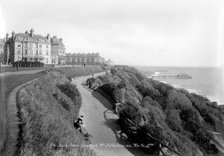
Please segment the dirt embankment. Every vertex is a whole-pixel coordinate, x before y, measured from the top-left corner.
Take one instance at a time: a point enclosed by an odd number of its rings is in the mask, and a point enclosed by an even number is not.
[[[19,137],[19,144],[18,142],[19,149],[18,153],[21,155],[95,155],[93,151],[88,147],[82,145],[85,144],[83,135],[77,130],[73,126],[73,122],[78,116],[81,105],[81,97],[76,87],[70,83],[70,79],[63,74],[59,71],[52,70],[45,76],[35,81],[21,89],[18,93],[17,99],[17,103],[19,112],[19,116],[21,124],[19,126],[20,130]]]
[[[212,132],[216,132],[223,133],[224,129],[224,114],[222,109],[215,103],[210,101],[206,98],[196,94],[187,92],[186,90],[181,89],[181,90],[160,82],[144,77],[140,72],[133,68],[125,66],[119,66],[111,69],[111,73],[108,73],[93,80],[91,80],[93,88],[97,88],[99,92],[104,94],[112,103],[121,102],[123,104],[119,112],[120,116],[119,120],[123,131],[128,135],[128,140],[131,142],[146,146],[150,144],[150,148],[142,148],[146,153],[153,154],[158,154],[161,150],[165,150],[165,145],[170,148],[167,153],[168,156],[175,151],[179,152],[182,155],[188,156],[215,155],[224,155],[212,141],[214,138]]]

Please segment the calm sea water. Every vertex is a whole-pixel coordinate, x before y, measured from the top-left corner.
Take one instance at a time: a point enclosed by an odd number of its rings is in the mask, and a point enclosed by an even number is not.
[[[219,105],[224,103],[224,70],[221,68],[210,67],[206,68],[196,67],[198,68],[188,67],[135,67],[138,69],[148,76],[150,76],[155,73],[161,75],[176,75],[182,73],[188,74],[188,75],[192,77],[192,79],[185,79],[165,78],[156,78],[156,80],[162,81],[172,85],[179,88],[184,88],[191,92],[195,92],[208,98],[212,101],[216,101]]]

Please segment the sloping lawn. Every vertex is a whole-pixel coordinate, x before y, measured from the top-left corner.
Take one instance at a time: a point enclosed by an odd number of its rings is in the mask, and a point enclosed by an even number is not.
[[[7,106],[6,106],[8,99],[9,94],[13,89],[14,88],[26,82],[41,76],[44,75],[45,72],[41,72],[34,74],[20,75],[14,76],[16,75],[12,75],[5,77],[0,77],[0,126],[0,150],[1,152],[4,147],[4,142],[6,138],[7,134],[7,125],[6,112]]]

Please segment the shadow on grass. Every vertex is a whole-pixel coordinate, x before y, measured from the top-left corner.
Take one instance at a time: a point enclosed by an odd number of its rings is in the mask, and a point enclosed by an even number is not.
[[[103,113],[105,121],[104,124],[112,130],[116,137],[117,141],[120,145],[122,145],[131,153],[136,156],[142,156],[146,155],[146,154],[136,148],[132,146],[132,144],[127,141],[127,137],[125,133],[123,133],[120,127],[117,123],[117,118],[115,114],[114,113],[113,107],[111,103],[99,93],[96,91],[92,91],[92,96],[99,100],[107,109]]]

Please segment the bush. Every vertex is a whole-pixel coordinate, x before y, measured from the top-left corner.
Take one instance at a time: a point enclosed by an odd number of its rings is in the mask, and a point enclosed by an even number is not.
[[[74,101],[74,105],[75,105],[77,110],[79,110],[81,106],[81,96],[78,90],[75,85],[74,85],[70,83],[65,83],[67,84],[62,84],[58,85],[58,88],[66,95],[71,98],[72,101]]]
[[[216,147],[212,144],[211,145],[210,141],[212,137],[211,134],[210,134],[204,129],[202,124],[198,120],[198,116],[197,112],[192,109],[188,109],[181,111],[180,116],[181,118],[184,122],[184,126],[186,130],[191,132],[193,135],[192,141],[193,140],[200,145],[201,148],[207,152],[205,153],[216,153],[218,152]]]
[[[192,104],[190,100],[183,94],[174,89],[170,90],[167,93],[167,98],[166,103],[167,101],[167,107],[170,109],[178,109],[182,110],[192,107]]]
[[[114,93],[115,89],[117,89],[116,85],[113,83],[107,83],[103,85],[98,88],[98,92],[100,90],[102,92],[114,102],[116,101]]]
[[[168,109],[166,120],[166,122],[170,128],[174,131],[184,133],[184,131],[182,127],[182,122],[180,116],[179,111],[175,109],[170,109],[169,111]]]

